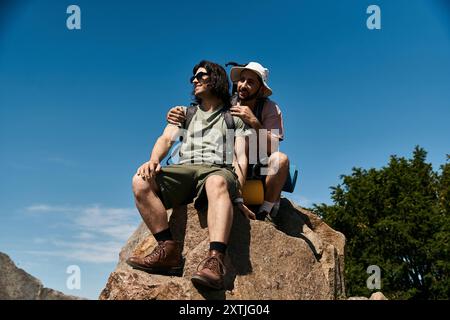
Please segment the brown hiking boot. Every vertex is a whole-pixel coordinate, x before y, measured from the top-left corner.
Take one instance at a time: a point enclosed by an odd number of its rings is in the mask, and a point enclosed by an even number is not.
[[[176,241],[170,240],[165,241],[160,241],[155,249],[148,255],[144,257],[138,257],[134,256],[127,259],[126,263],[134,268],[151,273],[170,275],[178,275],[182,273],[183,263],[180,245]]]
[[[220,290],[224,288],[223,279],[226,272],[223,260],[225,255],[215,250],[211,250],[208,257],[201,262],[198,267],[196,272],[190,280],[195,284],[208,287],[213,289]]]

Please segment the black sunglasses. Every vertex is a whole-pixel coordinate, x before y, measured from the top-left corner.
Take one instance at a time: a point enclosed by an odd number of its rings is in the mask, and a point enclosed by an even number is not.
[[[193,83],[194,79],[197,79],[199,82],[203,81],[203,76],[208,75],[208,73],[204,72],[198,72],[198,73],[190,78],[190,83]]]

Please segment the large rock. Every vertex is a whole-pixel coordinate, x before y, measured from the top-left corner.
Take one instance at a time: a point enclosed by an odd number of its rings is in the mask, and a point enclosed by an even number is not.
[[[193,287],[190,278],[200,262],[207,255],[209,243],[206,222],[206,213],[197,211],[190,205],[182,210],[177,210],[170,217],[170,226],[175,239],[184,242],[183,254],[186,260],[182,277],[174,277],[155,275],[133,269],[126,264],[125,260],[132,254],[145,255],[150,253],[157,244],[143,223],[130,238],[120,253],[119,262],[100,295],[100,299],[322,299],[334,299],[342,297],[345,293],[343,275],[345,237],[328,226],[318,217],[309,211],[294,205],[286,199],[282,199],[277,223],[279,230],[266,222],[246,220],[236,209],[225,263],[228,271],[225,281],[226,290],[215,291]]]
[[[72,300],[81,299],[81,298],[66,295],[58,291],[44,287],[41,281],[21,269],[17,268],[13,261],[5,254],[0,252],[0,300]]]
[[[384,295],[382,292],[374,292],[369,299],[372,300],[388,300]]]
[[[350,297],[346,300],[388,300],[384,295],[382,292],[374,292],[369,298],[362,296],[356,296]]]

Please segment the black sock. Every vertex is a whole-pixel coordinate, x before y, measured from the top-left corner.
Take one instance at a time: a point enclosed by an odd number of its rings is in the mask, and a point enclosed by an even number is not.
[[[210,251],[213,250],[215,250],[223,254],[225,254],[227,248],[227,244],[220,242],[210,242]]]
[[[257,220],[261,220],[261,221],[265,220],[265,219],[267,215],[267,213],[265,212],[259,212],[255,214]]]
[[[168,228],[155,234],[154,235],[155,239],[159,242],[162,241],[173,240],[172,234],[171,233],[170,228]]]

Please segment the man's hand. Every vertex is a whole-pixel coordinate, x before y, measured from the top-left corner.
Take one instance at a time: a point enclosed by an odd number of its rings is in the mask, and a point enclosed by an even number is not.
[[[244,203],[241,203],[237,205],[240,210],[242,214],[243,213],[245,217],[252,220],[256,220],[256,216],[255,213],[248,208]]]
[[[175,125],[179,125],[183,123],[186,120],[185,115],[183,107],[179,106],[177,106],[170,109],[167,115],[167,121],[171,124]]]
[[[242,192],[239,188],[237,198],[233,201],[235,205],[237,205],[242,214],[244,214],[245,217],[252,220],[256,220],[256,215],[244,204],[244,200],[242,196]]]
[[[137,171],[137,175],[142,177],[143,180],[149,180],[150,178],[154,178],[156,174],[160,173],[161,167],[159,161],[150,159],[151,160],[147,162],[140,166]]]
[[[258,121],[256,117],[253,113],[251,109],[247,106],[239,105],[239,104],[230,108],[230,112],[232,116],[236,116],[241,118],[246,124],[252,127]]]

